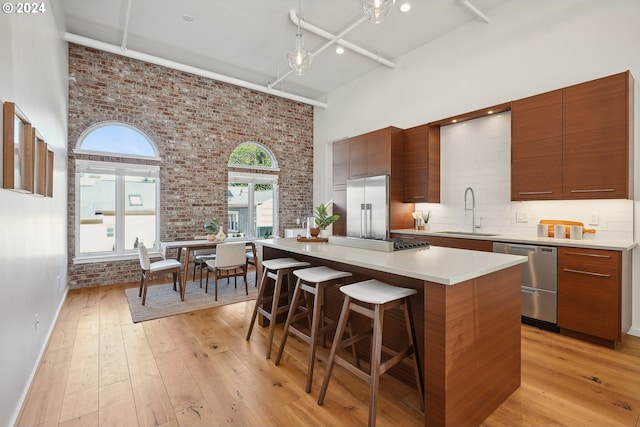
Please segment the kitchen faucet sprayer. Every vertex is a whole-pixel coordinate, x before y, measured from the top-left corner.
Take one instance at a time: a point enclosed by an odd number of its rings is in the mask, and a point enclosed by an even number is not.
[[[471,210],[472,212],[472,233],[476,233],[476,222],[475,218],[476,216],[476,212],[475,195],[473,190],[471,187],[467,187],[464,194],[464,204],[465,214],[467,210]],[[468,207],[467,195],[470,191],[471,195],[471,208]]]

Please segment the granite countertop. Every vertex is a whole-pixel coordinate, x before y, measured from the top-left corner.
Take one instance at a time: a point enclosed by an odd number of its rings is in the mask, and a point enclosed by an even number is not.
[[[410,234],[424,236],[431,236],[485,240],[497,242],[517,243],[554,246],[564,246],[625,251],[630,250],[637,246],[637,242],[626,242],[601,240],[586,238],[581,240],[571,239],[566,239],[546,238],[534,236],[518,235],[504,235],[502,234],[490,235],[463,233],[457,234],[450,232],[445,233],[434,231],[427,231],[411,229],[398,229],[396,230],[391,230],[391,233],[397,233]]]
[[[276,238],[256,241],[256,244],[300,254],[390,273],[446,285],[453,285],[526,262],[527,258],[521,256],[432,246],[391,252],[383,252],[324,243],[315,243],[299,242],[294,238]]]

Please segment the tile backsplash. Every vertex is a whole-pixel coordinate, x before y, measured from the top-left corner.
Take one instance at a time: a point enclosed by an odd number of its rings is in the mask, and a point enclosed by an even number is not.
[[[569,220],[583,222],[586,228],[597,229],[595,234],[584,234],[585,239],[633,242],[633,231],[634,205],[632,200],[595,200],[510,202],[510,112],[441,127],[441,204],[416,204],[416,211],[431,211],[433,215],[430,224],[431,231],[472,231],[472,211],[465,211],[464,195],[466,187],[470,187],[474,190],[476,206],[476,224],[482,227],[477,232],[534,236],[540,219]],[[467,207],[471,207],[471,198],[469,194]]]

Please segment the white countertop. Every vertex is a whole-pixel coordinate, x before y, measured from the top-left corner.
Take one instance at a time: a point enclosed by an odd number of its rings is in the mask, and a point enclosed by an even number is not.
[[[276,238],[256,241],[257,246],[262,245],[291,252],[366,268],[437,283],[445,285],[453,285],[526,262],[528,257],[487,252],[456,249],[435,246],[390,252],[383,252],[324,243],[316,243],[299,242],[294,238]]]
[[[580,240],[572,239],[541,238],[536,236],[514,235],[504,235],[500,234],[489,236],[484,235],[444,233],[433,231],[426,231],[411,229],[397,229],[390,232],[395,233],[411,234],[423,236],[433,236],[455,238],[463,238],[501,242],[531,244],[553,246],[564,246],[625,251],[633,249],[637,246],[637,242],[627,242],[600,240],[596,240],[588,238]]]

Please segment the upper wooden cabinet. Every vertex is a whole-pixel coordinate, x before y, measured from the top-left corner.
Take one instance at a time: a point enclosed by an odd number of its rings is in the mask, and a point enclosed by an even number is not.
[[[630,152],[630,102],[632,98],[633,82],[629,71],[563,89],[563,115],[564,199],[619,198],[629,198],[631,194],[630,190],[633,179],[629,160]]]
[[[538,200],[561,199],[563,192],[562,90],[557,90],[512,102],[511,111],[511,199],[515,201],[522,200]]]
[[[349,176],[349,139],[333,142],[333,187],[342,186],[346,186],[346,183]]]
[[[395,127],[390,127],[353,137],[348,139],[349,179],[371,176],[382,175],[391,175],[392,161],[396,154],[401,155],[403,148],[403,130]]]
[[[632,193],[633,176],[631,149],[631,104],[633,89],[633,81],[629,71],[512,102],[511,200],[595,199],[600,198],[629,198]]]
[[[440,203],[440,127],[427,124],[404,130],[404,184],[403,201],[409,203]]]

